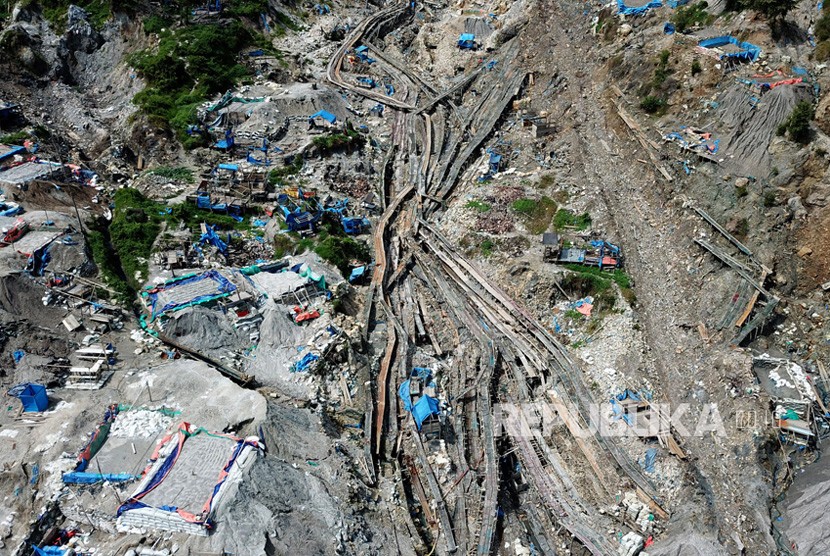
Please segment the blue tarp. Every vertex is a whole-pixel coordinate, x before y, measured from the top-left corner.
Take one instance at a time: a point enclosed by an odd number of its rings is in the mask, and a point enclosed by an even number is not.
[[[216,247],[219,252],[226,255],[227,249],[227,245],[217,234],[213,226],[207,225],[206,227],[207,231],[200,236],[199,244],[203,244],[207,243]]]
[[[685,5],[690,1],[688,0],[666,0],[666,4],[672,8],[677,8],[681,6]]]
[[[47,409],[49,403],[46,388],[42,385],[34,383],[24,383],[11,388],[8,392],[9,395],[17,398],[21,401],[25,412],[41,412]]]
[[[25,352],[22,350],[17,350],[13,352],[13,359],[16,364],[20,362],[25,355]]]
[[[190,306],[196,305],[230,295],[237,290],[236,286],[216,270],[211,270],[199,275],[193,274],[174,280],[169,281],[159,287],[151,293],[147,292],[141,293],[146,296],[150,302],[152,319],[154,320],[159,314],[169,311],[175,311]],[[182,285],[200,281],[206,279],[213,280],[216,284],[216,288],[215,293],[207,294],[182,302],[170,302],[160,308],[156,306],[159,292],[168,289]]]
[[[218,165],[218,169],[226,170],[235,172],[239,171],[239,166],[236,164],[231,164],[221,163]]]
[[[720,59],[736,59],[744,61],[755,61],[761,52],[760,47],[747,42],[742,42],[731,36],[721,36],[699,41],[699,46],[705,48],[715,48],[731,44],[742,50],[740,52],[728,53],[724,53],[720,55]]]
[[[666,22],[664,26],[664,33],[670,35],[675,33],[676,31],[675,27],[672,23]]]
[[[459,39],[457,44],[459,48],[469,49],[473,49],[475,46],[475,35],[473,34],[466,33],[460,35]]]
[[[651,473],[655,472],[655,462],[657,454],[657,448],[650,448],[646,451],[643,462],[643,467],[646,472]]]
[[[137,477],[127,473],[111,474],[107,474],[80,472],[75,472],[63,473],[62,480],[64,484],[94,484],[104,482],[118,483],[132,480]]]
[[[0,151],[0,161],[26,151],[26,149],[24,146],[10,145],[3,145],[8,150]]]
[[[371,225],[368,219],[359,217],[350,217],[348,218],[344,218],[340,221],[346,234],[360,234]]]
[[[316,113],[310,116],[310,119],[316,119],[318,116],[333,125],[336,121],[336,116],[330,112],[323,110],[321,110]]]
[[[366,266],[360,266],[360,267],[353,268],[349,277],[349,283],[354,282],[358,280],[364,276],[366,270]]]
[[[34,545],[31,545],[37,556],[63,556],[67,554],[69,548],[67,546],[66,548],[57,546],[46,546],[41,548]]]
[[[404,411],[411,411],[412,407],[410,389],[410,380],[405,380],[407,381],[402,382],[399,388],[399,395],[403,403]]]
[[[292,367],[292,372],[306,372],[313,362],[318,360],[320,358],[318,356],[311,353],[308,353],[300,360],[295,363]]]
[[[422,395],[418,401],[412,406],[412,414],[417,426],[419,431],[423,422],[431,415],[440,413],[438,400],[435,399],[427,395]]]
[[[625,15],[642,15],[650,9],[660,8],[663,4],[657,0],[651,1],[642,6],[632,7],[627,6],[623,0],[617,0],[618,8],[618,12]]]

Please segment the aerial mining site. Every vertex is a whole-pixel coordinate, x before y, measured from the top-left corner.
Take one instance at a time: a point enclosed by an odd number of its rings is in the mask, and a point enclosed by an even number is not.
[[[811,0],[76,0],[0,0],[0,556],[382,556],[817,556],[830,555],[830,466],[821,455],[830,426],[830,221],[830,6]]]

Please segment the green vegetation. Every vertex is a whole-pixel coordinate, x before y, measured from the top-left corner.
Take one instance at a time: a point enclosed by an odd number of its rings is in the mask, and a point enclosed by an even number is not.
[[[702,66],[699,61],[700,60],[694,59],[691,65],[691,75],[694,76],[698,75],[698,74],[702,73]]]
[[[682,33],[692,26],[707,24],[711,18],[710,14],[706,11],[708,7],[708,3],[703,1],[677,8],[671,20],[674,24],[677,31]]]
[[[525,198],[516,200],[511,205],[514,211],[523,216],[525,220],[525,225],[530,233],[536,235],[545,232],[549,227],[557,209],[557,203],[549,197],[544,196],[539,199],[535,199]]]
[[[561,230],[570,227],[580,230],[584,230],[590,227],[591,223],[591,218],[588,212],[578,215],[573,212],[566,209],[559,209],[556,213],[553,219],[554,229]]]
[[[352,260],[367,264],[371,259],[371,254],[367,245],[363,242],[346,235],[338,221],[328,216],[323,219],[316,236],[304,237],[297,233],[291,232],[276,234],[274,239],[275,257],[281,257],[291,254],[301,254],[307,251],[312,251],[337,268],[343,276],[349,277]]]
[[[658,96],[648,95],[641,100],[640,106],[644,111],[650,114],[654,114],[660,112],[664,110],[666,106],[666,101]]]
[[[266,13],[268,10],[268,0],[237,0],[228,5],[226,13],[240,17],[257,18],[262,13]]]
[[[25,131],[19,131],[1,136],[0,137],[0,144],[15,145],[20,145],[24,141],[30,137],[29,133]]]
[[[736,225],[734,234],[738,239],[745,240],[749,232],[749,223],[747,218],[741,218]]]
[[[142,285],[147,276],[147,264],[155,241],[165,221],[172,225],[184,222],[186,226],[195,231],[202,222],[224,229],[248,230],[250,225],[245,221],[238,222],[229,216],[213,213],[199,208],[193,203],[183,203],[170,207],[147,198],[136,189],[124,188],[117,191],[114,196],[115,208],[109,228],[105,220],[99,219],[90,224],[89,244],[93,259],[109,285],[118,292],[123,301],[129,300]]]
[[[745,185],[744,187],[736,187],[736,195],[738,199],[740,199],[748,195],[748,189]]]
[[[487,257],[491,256],[495,247],[495,243],[490,239],[484,239],[480,245],[480,249],[482,256]]]
[[[320,240],[314,250],[315,253],[328,262],[338,268],[342,275],[348,277],[350,273],[350,263],[352,259],[367,263],[371,259],[369,250],[366,244],[347,236],[341,236],[330,235]]]
[[[540,179],[538,183],[538,187],[542,189],[547,189],[553,187],[555,184],[555,177],[551,174],[544,174]]]
[[[574,309],[569,309],[564,313],[564,317],[573,320],[580,320],[584,318],[584,315],[583,315]]]
[[[775,191],[769,190],[764,193],[763,202],[763,206],[769,208],[775,206],[777,203],[777,196]]]
[[[143,28],[146,34],[154,34],[162,32],[162,30],[170,28],[174,23],[173,20],[164,16],[156,15],[151,15],[143,20]]]
[[[732,10],[737,10],[748,9],[757,11],[761,13],[770,20],[777,22],[782,21],[786,16],[789,11],[797,5],[798,0],[727,0],[727,9]]]
[[[562,284],[563,288],[574,292],[581,297],[589,295],[594,296],[594,305],[598,312],[613,309],[616,301],[616,296],[612,287],[614,283],[620,288],[623,298],[631,304],[636,303],[636,296],[633,291],[630,277],[622,270],[616,269],[611,272],[602,270],[597,267],[587,267],[576,264],[568,264],[564,265],[573,272],[564,277]]]
[[[162,205],[145,197],[137,189],[125,188],[117,191],[114,196],[115,208],[109,230],[111,244],[117,253],[127,286],[119,285],[118,289],[138,290],[147,276],[147,262],[151,254],[153,245],[160,231],[163,217],[159,214]]]
[[[134,298],[135,292],[124,279],[117,253],[113,249],[109,239],[108,224],[104,218],[100,217],[87,224],[87,244],[90,254],[106,284],[117,292],[118,301],[127,304]]]
[[[100,29],[111,16],[112,12],[112,0],[24,0],[23,6],[28,7],[39,6],[44,17],[58,32],[62,32],[65,28],[67,24],[67,13],[71,3],[85,10],[89,17],[90,24],[96,29]]]
[[[782,136],[787,134],[791,140],[802,144],[806,144],[810,142],[812,138],[812,132],[810,126],[810,122],[813,118],[814,114],[814,109],[812,104],[807,101],[801,101],[795,107],[788,118],[778,126],[777,133]]]
[[[302,155],[295,155],[291,161],[283,167],[271,170],[268,175],[268,183],[270,186],[285,185],[288,177],[295,175],[302,169],[304,162]]]
[[[344,148],[350,151],[355,147],[360,148],[364,144],[364,139],[352,126],[348,122],[343,132],[335,132],[317,136],[312,139],[313,145],[319,149],[322,153],[326,153],[338,150]]]
[[[482,201],[476,200],[471,200],[466,203],[465,207],[476,211],[480,213],[488,212],[492,208],[490,204]]]
[[[144,77],[148,84],[147,88],[135,96],[133,100],[155,125],[173,128],[187,148],[204,144],[201,136],[188,136],[186,132],[187,126],[194,123],[196,107],[211,95],[231,89],[238,80],[248,75],[247,68],[237,63],[237,52],[255,42],[255,37],[237,20],[218,24],[199,24],[173,30],[160,31],[160,40],[157,48],[140,51],[129,57],[128,62]],[[158,22],[153,22],[149,27],[154,29]]]
[[[658,59],[658,63],[651,81],[651,88],[656,89],[662,86],[673,71],[668,65],[670,57],[670,51],[665,49],[660,52]]]
[[[193,183],[194,181],[193,171],[190,168],[182,167],[161,166],[150,170],[146,173],[153,175],[159,176],[170,180],[188,183]]]

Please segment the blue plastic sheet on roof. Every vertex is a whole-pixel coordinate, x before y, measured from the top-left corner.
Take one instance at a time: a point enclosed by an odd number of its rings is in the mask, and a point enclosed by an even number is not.
[[[366,270],[366,266],[361,266],[359,267],[353,268],[349,277],[349,282],[353,282],[362,278]]]
[[[236,286],[216,270],[211,270],[199,275],[193,274],[164,284],[158,288],[159,291],[208,279],[216,282],[216,292],[211,294],[198,296],[185,302],[171,302],[158,309],[156,305],[158,297],[158,291],[146,294],[150,302],[152,313],[152,319],[154,319],[160,314],[169,311],[174,311],[186,307],[196,305],[207,302],[220,297],[224,297],[236,291]]]
[[[618,12],[624,15],[641,15],[651,9],[659,8],[663,5],[660,1],[656,0],[650,2],[642,6],[632,7],[627,6],[623,0],[617,0],[618,8]]]
[[[760,55],[761,51],[760,47],[747,42],[742,42],[731,36],[721,36],[699,41],[699,46],[706,48],[715,48],[729,44],[734,45],[740,49],[740,52],[732,53],[725,53],[720,55],[720,59],[735,59],[749,61],[754,61]]]
[[[475,35],[466,33],[460,35],[459,41],[474,41],[475,39]]]
[[[412,414],[417,426],[418,430],[420,430],[423,422],[431,415],[440,413],[438,400],[435,399],[427,395],[422,395],[418,401],[412,406]]]
[[[309,117],[312,119],[319,117],[325,120],[331,124],[334,124],[336,121],[336,116],[330,112],[323,110],[321,110]]]
[[[664,26],[664,33],[669,35],[674,34],[676,30],[675,27],[672,23],[666,22]]]
[[[13,352],[13,357],[15,364],[19,363],[21,359],[25,356],[25,352],[22,350],[17,350]]]

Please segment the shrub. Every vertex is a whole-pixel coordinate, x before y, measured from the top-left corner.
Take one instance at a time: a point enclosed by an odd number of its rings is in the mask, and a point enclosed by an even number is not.
[[[492,208],[490,204],[482,201],[476,200],[471,200],[466,203],[465,207],[476,211],[480,213],[488,212]]]
[[[194,183],[193,171],[191,169],[184,167],[179,167],[161,166],[150,170],[149,169],[148,174],[155,175],[175,181],[179,181],[187,183]]]
[[[707,22],[710,17],[706,10],[708,7],[708,3],[704,1],[693,4],[682,6],[677,9],[672,17],[673,22],[677,31],[682,33],[688,28],[695,25],[701,25]]]
[[[348,276],[350,272],[350,263],[353,259],[362,262],[369,262],[371,258],[368,247],[364,243],[349,237],[329,235],[318,243],[314,250],[319,256],[336,267],[337,267],[343,276]]]
[[[484,257],[488,257],[492,255],[495,244],[491,239],[486,239],[480,243],[480,247],[481,253]]]
[[[816,61],[821,62],[827,61],[830,57],[830,40],[824,40],[819,43],[814,51],[813,56]]]
[[[558,231],[567,227],[572,227],[581,230],[587,229],[591,224],[591,217],[587,212],[578,215],[566,209],[561,209],[556,212],[553,220],[554,226]]]
[[[702,67],[700,63],[696,58],[692,63],[691,66],[691,75],[694,76],[699,74],[702,73]]]
[[[807,101],[801,101],[796,105],[791,113],[786,120],[779,125],[777,131],[778,135],[788,134],[791,140],[798,143],[805,144],[809,143],[812,137],[810,122],[814,115],[814,109],[811,103]]]
[[[763,206],[769,208],[775,206],[777,203],[777,194],[773,191],[765,191],[763,199]]]
[[[526,227],[531,234],[541,234],[547,230],[556,212],[557,208],[556,202],[548,197],[544,196],[537,200],[528,198],[519,199],[513,202],[511,206],[519,214],[524,217]]]
[[[640,106],[644,111],[650,114],[654,114],[660,111],[664,108],[666,104],[665,100],[659,97],[651,95],[649,95],[641,100]]]
[[[148,87],[134,97],[133,102],[154,121],[168,125],[177,131],[181,140],[188,138],[185,132],[188,125],[195,122],[195,107],[213,94],[231,89],[240,78],[248,74],[247,69],[237,63],[236,53],[256,40],[253,36],[238,20],[221,24],[202,24],[161,32],[158,48],[136,52],[127,60],[147,81]],[[157,20],[148,23],[151,30],[161,25]]]

